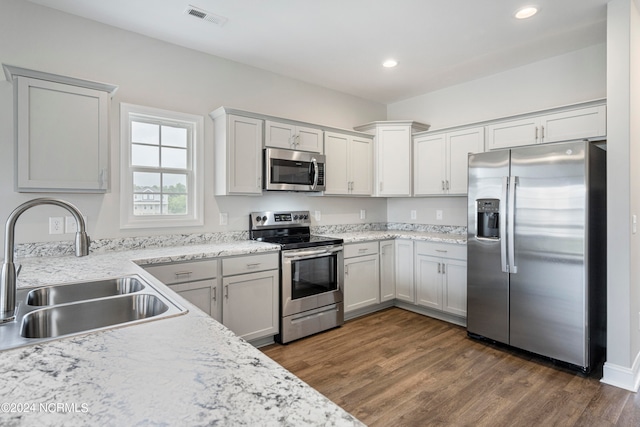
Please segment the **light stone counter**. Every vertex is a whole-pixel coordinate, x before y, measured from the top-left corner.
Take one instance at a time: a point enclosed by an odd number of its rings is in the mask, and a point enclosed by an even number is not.
[[[190,311],[186,315],[9,350],[1,353],[0,384],[4,385],[0,398],[0,426],[131,426],[192,426],[209,425],[232,426],[362,426],[360,422],[222,325],[187,303],[183,303]],[[189,260],[278,250],[274,245],[245,241],[243,242],[97,253],[81,258],[71,256],[16,259],[24,265],[18,281],[21,287],[100,278],[135,273],[143,276],[164,292],[171,291],[131,261],[141,264]]]
[[[446,243],[466,245],[466,234],[444,233],[417,231],[391,230],[385,230],[383,231],[362,231],[335,233],[326,233],[322,235],[343,239],[345,243],[353,243],[377,240],[395,239],[396,238]]]

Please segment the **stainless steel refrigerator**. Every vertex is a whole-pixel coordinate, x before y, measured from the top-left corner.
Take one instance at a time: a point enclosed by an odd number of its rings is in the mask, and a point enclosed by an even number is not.
[[[579,141],[526,147],[469,155],[468,230],[468,264],[467,329],[470,336],[495,341],[573,365],[587,372],[603,358],[606,332],[606,151],[587,141]]]

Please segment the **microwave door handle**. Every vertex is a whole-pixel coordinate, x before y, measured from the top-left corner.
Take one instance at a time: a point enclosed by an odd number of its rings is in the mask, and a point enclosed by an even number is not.
[[[313,177],[313,182],[311,190],[312,189],[316,189],[317,187],[319,177],[319,173],[318,166],[316,158],[312,158],[311,161]]]

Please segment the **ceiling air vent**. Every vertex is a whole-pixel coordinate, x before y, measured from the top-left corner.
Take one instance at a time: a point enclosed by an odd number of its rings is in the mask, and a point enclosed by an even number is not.
[[[225,25],[228,19],[224,17],[195,7],[190,4],[185,11],[185,14],[210,22],[219,26]]]

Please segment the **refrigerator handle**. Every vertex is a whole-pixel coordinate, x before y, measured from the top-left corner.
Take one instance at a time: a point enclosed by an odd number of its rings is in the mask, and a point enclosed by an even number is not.
[[[502,186],[501,203],[499,209],[499,223],[501,264],[502,272],[509,273],[507,262],[507,235],[506,231],[507,229],[506,220],[507,216],[505,211],[506,211],[507,200],[508,186],[508,181],[509,177],[505,176],[503,179]]]
[[[509,256],[508,263],[509,272],[513,274],[517,274],[517,267],[515,263],[515,201],[516,187],[518,183],[518,177],[514,176],[509,176],[509,189],[508,212],[508,220],[507,218],[508,226],[508,252]]]

